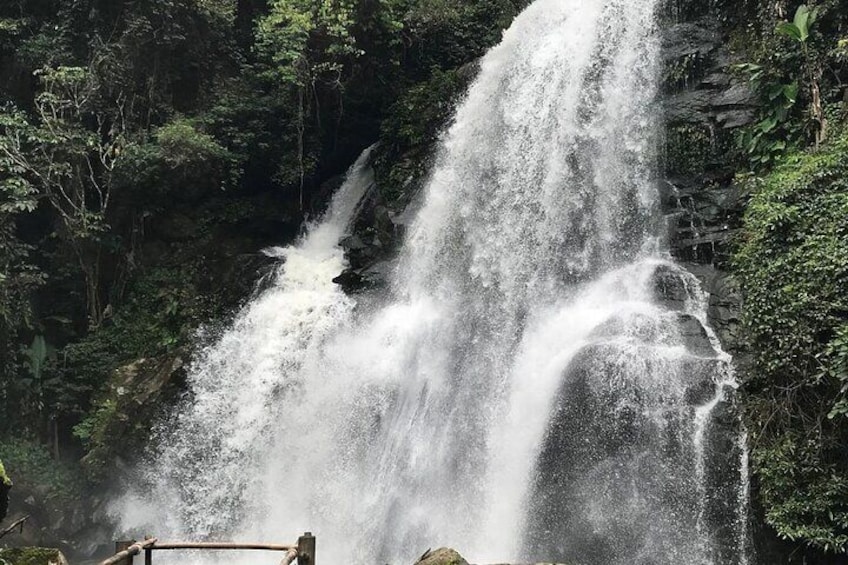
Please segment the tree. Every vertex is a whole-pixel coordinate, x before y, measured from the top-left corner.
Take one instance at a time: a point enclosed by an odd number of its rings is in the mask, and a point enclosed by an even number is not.
[[[280,89],[281,95],[293,101],[296,129],[297,161],[300,209],[304,209],[304,186],[306,177],[314,167],[315,158],[309,159],[306,146],[307,121],[313,117],[316,121],[316,129],[321,130],[321,91],[333,92],[339,105],[338,120],[342,117],[346,72],[354,61],[364,53],[358,46],[353,31],[356,21],[356,3],[352,0],[274,0],[269,7],[269,13],[258,21],[256,51],[266,64],[265,76]]]
[[[100,237],[108,230],[108,215],[112,197],[112,178],[115,167],[120,159],[126,142],[123,97],[119,95],[116,100],[104,100],[100,97],[96,78],[90,69],[78,67],[46,67],[37,72],[42,88],[35,100],[35,119],[31,120],[25,113],[9,106],[0,115],[0,172],[8,188],[20,195],[42,199],[50,204],[60,219],[64,237],[69,243],[84,277],[89,324],[96,327],[102,321],[104,308],[100,290],[100,273],[103,250]]]

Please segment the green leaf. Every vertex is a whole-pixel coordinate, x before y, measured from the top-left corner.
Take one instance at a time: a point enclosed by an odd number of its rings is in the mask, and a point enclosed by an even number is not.
[[[34,338],[30,347],[25,350],[27,360],[26,364],[31,374],[36,381],[40,380],[43,370],[44,365],[47,359],[49,349],[44,335],[39,335]]]
[[[778,84],[774,84],[769,88],[768,97],[770,101],[774,101],[778,98],[784,94],[785,89],[784,85]]]
[[[759,129],[764,133],[768,133],[775,129],[778,123],[777,117],[773,116],[762,121],[758,125]]]
[[[802,32],[795,23],[783,22],[778,24],[776,29],[777,33],[790,37],[796,40],[796,41],[803,42],[802,36]]]
[[[817,15],[817,9],[811,9],[805,5],[801,5],[797,10],[794,19],[794,24],[800,32],[800,41],[804,43],[808,39],[812,26],[816,19]]]
[[[783,96],[789,101],[793,104],[797,101],[797,97],[799,90],[799,84],[797,81],[790,84],[784,85],[782,89]]]

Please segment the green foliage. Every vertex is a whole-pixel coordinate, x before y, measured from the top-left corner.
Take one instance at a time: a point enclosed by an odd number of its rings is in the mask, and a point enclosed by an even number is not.
[[[96,403],[84,418],[73,429],[73,434],[81,441],[87,452],[83,462],[84,467],[89,478],[96,482],[103,480],[108,464],[108,456],[123,448],[127,438],[123,437],[113,437],[110,433],[113,423],[122,419],[135,416],[135,414],[124,415],[118,412],[118,403],[116,399],[108,397]],[[148,425],[145,429],[149,434],[150,422],[144,422]]]
[[[848,446],[848,431],[840,416],[845,384],[846,318],[848,311],[848,210],[848,136],[842,136],[815,152],[803,152],[790,155],[766,177],[746,180],[753,196],[745,216],[744,236],[736,258],[737,275],[745,296],[743,320],[756,365],[745,381],[748,425],[752,435],[754,468],[759,477],[767,520],[784,537],[805,542],[825,551],[845,552],[848,545],[848,462],[844,455]]]
[[[193,201],[225,188],[235,186],[238,181],[239,169],[239,159],[219,143],[214,137],[200,129],[196,121],[183,118],[178,118],[157,129],[151,139],[138,143],[128,145],[115,172],[115,185],[122,190],[135,193],[136,202],[149,207],[166,206],[175,199]]]
[[[819,145],[826,139],[833,121],[829,116],[831,104],[842,104],[842,86],[846,61],[841,59],[839,47],[831,41],[832,33],[845,25],[844,8],[836,1],[824,1],[813,7],[803,4],[798,7],[792,22],[783,21],[771,28],[766,25],[764,35],[757,41],[750,41],[751,33],[746,34],[749,45],[745,46],[753,62],[737,66],[739,70],[749,75],[751,87],[760,97],[760,114],[757,123],[738,135],[738,145],[749,157],[752,169],[759,171],[767,170],[778,162],[782,154],[803,148],[811,141]]]
[[[61,562],[59,557],[60,553],[59,549],[40,548],[29,547],[25,548],[14,548],[0,549],[0,565],[54,565]]]
[[[96,404],[89,412],[83,420],[73,428],[74,435],[82,441],[90,451],[90,445],[97,443],[105,443],[106,438],[102,437],[102,430],[106,427],[107,423],[115,418],[117,413],[117,402],[110,398]]]
[[[827,553],[845,553],[848,546],[848,474],[838,462],[823,460],[822,453],[833,452],[814,435],[805,435],[788,429],[776,442],[770,443],[768,449],[759,449],[756,457],[757,471],[761,486],[760,493],[766,508],[766,519],[784,539],[803,542],[816,547]]]
[[[404,147],[411,147],[419,145],[428,145],[436,142],[444,127],[453,115],[458,99],[467,84],[456,71],[444,72],[436,69],[429,80],[409,89],[391,109],[382,129],[383,139]]]
[[[105,230],[111,188],[109,175],[121,153],[123,142],[122,125],[107,113],[113,108],[102,108],[103,101],[96,98],[95,80],[85,68],[60,66],[55,68],[44,67],[36,73],[44,87],[36,98],[37,119],[31,120],[22,112],[8,107],[0,117],[0,172],[5,179],[3,191],[15,191],[19,202],[27,209],[32,210],[35,204],[27,200],[37,194],[49,201],[56,209],[73,238],[85,239],[94,237]],[[110,126],[108,135],[88,126],[92,122],[101,128]]]
[[[1,459],[0,461],[0,484],[5,485],[3,486],[9,487],[13,484],[10,478],[7,474],[4,466]]]
[[[46,401],[55,411],[83,418],[92,408],[92,398],[100,394],[117,368],[137,359],[165,354],[183,345],[197,327],[219,313],[210,296],[204,296],[196,287],[197,269],[202,269],[202,265],[187,264],[181,267],[158,268],[146,273],[133,282],[123,307],[109,322],[80,340],[65,347],[51,369]],[[90,416],[97,419],[102,406],[96,406]]]
[[[802,5],[797,8],[793,22],[783,22],[777,25],[776,31],[781,34],[790,37],[800,43],[806,43],[810,35],[810,31],[818,15],[818,11],[814,8],[810,8],[806,5]]]
[[[390,110],[382,128],[382,145],[377,161],[378,183],[384,195],[390,200],[396,198],[411,179],[419,179],[425,174],[431,150],[452,117],[459,97],[467,83],[457,71],[442,71],[435,69],[429,80],[409,89]]]
[[[273,63],[269,70],[273,77],[284,83],[303,87],[309,82],[317,64],[313,64],[309,59],[308,42],[310,35],[318,26],[318,7],[315,2],[277,0],[271,3],[269,14],[261,19],[257,27],[257,50]],[[342,27],[346,40],[350,35],[346,27]],[[349,20],[349,12],[345,14],[345,20]]]
[[[772,166],[788,151],[799,149],[803,142],[803,128],[793,111],[796,107],[799,91],[799,84],[796,80],[785,84],[781,79],[769,74],[764,67],[754,64],[743,64],[736,68],[749,74],[749,82],[753,90],[759,95],[761,102],[759,120],[751,127],[740,130],[737,135],[737,144],[748,156],[750,163],[758,170]]]
[[[19,217],[33,211],[37,205],[33,187],[18,175],[19,171],[0,150],[0,375],[15,375],[23,367],[19,349],[20,338],[34,326],[32,303],[33,294],[45,282],[45,275],[31,260],[33,246],[21,240],[17,232],[17,221]],[[14,404],[15,390],[19,384],[0,378],[0,406],[5,414]],[[0,114],[0,129],[2,126],[4,114]]]
[[[820,376],[823,380],[828,378],[837,380],[842,384],[840,392],[841,396],[829,415],[830,420],[841,417],[848,417],[848,323],[844,323],[836,332],[836,336],[828,344],[820,359],[823,369]]]
[[[35,98],[36,118],[31,120],[22,112],[8,106],[0,115],[0,178],[5,179],[2,190],[18,201],[24,210],[34,208],[26,199],[37,195],[52,206],[63,226],[65,239],[72,249],[85,280],[89,323],[96,326],[101,320],[103,309],[100,299],[100,285],[101,253],[96,248],[102,243],[101,238],[109,229],[107,218],[112,198],[112,172],[121,155],[124,142],[124,125],[121,115],[121,101],[116,101],[113,106],[98,97],[96,79],[87,68],[59,66],[54,68],[44,67],[36,73],[42,83],[42,89]]]
[[[75,466],[54,460],[48,450],[41,444],[27,440],[0,440],[0,456],[10,474],[15,477],[15,488],[22,492],[39,492],[48,503],[59,505],[74,504],[78,501],[83,485]]]
[[[412,46],[411,50],[418,60],[414,63],[423,74],[435,67],[445,70],[456,68],[484,54],[487,49],[499,41],[503,30],[507,29],[514,18],[529,2],[525,0],[475,0],[464,2],[455,2],[448,0],[419,0],[409,2],[403,16],[404,32]]]

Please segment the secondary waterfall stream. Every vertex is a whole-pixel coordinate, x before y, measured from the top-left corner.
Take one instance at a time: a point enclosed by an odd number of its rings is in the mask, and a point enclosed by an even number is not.
[[[321,562],[410,564],[428,547],[453,545],[475,563],[539,560],[592,564],[747,564],[747,494],[744,440],[732,412],[733,378],[730,360],[707,325],[707,301],[694,277],[673,263],[664,250],[664,221],[659,206],[657,149],[660,123],[656,100],[660,58],[656,0],[536,0],[481,62],[481,69],[446,134],[388,290],[357,304],[331,282],[346,266],[340,242],[373,180],[368,150],[357,162],[325,215],[294,245],[274,252],[281,260],[272,284],[247,305],[224,334],[198,355],[189,373],[189,394],[172,417],[157,427],[156,443],[133,488],[113,506],[127,532],[154,532],[161,537],[287,541],[306,529],[317,533]]]

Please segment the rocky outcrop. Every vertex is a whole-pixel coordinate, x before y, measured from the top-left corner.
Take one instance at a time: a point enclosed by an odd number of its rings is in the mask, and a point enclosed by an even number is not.
[[[750,124],[754,117],[755,98],[747,83],[729,72],[734,60],[727,47],[726,35],[721,30],[719,21],[712,17],[690,22],[680,22],[669,27],[663,35],[663,57],[665,65],[664,79],[668,94],[664,101],[665,116],[670,124],[699,124],[726,129],[731,129]]]
[[[149,436],[151,426],[172,404],[184,387],[185,367],[188,352],[179,350],[161,357],[149,359],[141,359],[118,369],[113,374],[106,392],[98,400],[99,409],[87,432],[88,452],[83,461],[88,470],[97,478],[108,468],[121,468],[126,458],[142,448]]]
[[[732,242],[740,227],[748,194],[734,182],[737,161],[734,136],[737,130],[752,123],[756,115],[757,101],[744,76],[740,76],[731,69],[738,62],[729,47],[729,23],[711,14],[700,14],[696,19],[670,24],[664,31],[663,54],[665,68],[663,105],[666,125],[665,176],[661,184],[662,205],[668,219],[670,244],[673,255],[700,279],[710,298],[710,320],[725,348],[735,355],[742,352],[741,337],[738,332],[741,297],[726,269],[732,252]]]
[[[341,241],[341,245],[345,250],[350,267],[334,281],[348,293],[356,293],[385,286],[393,268],[393,261],[402,244],[404,237],[413,218],[423,186],[423,177],[414,175],[407,179],[406,183],[393,199],[386,196],[387,189],[377,184],[368,192],[352,225],[352,233]],[[380,166],[378,153],[376,167]]]

